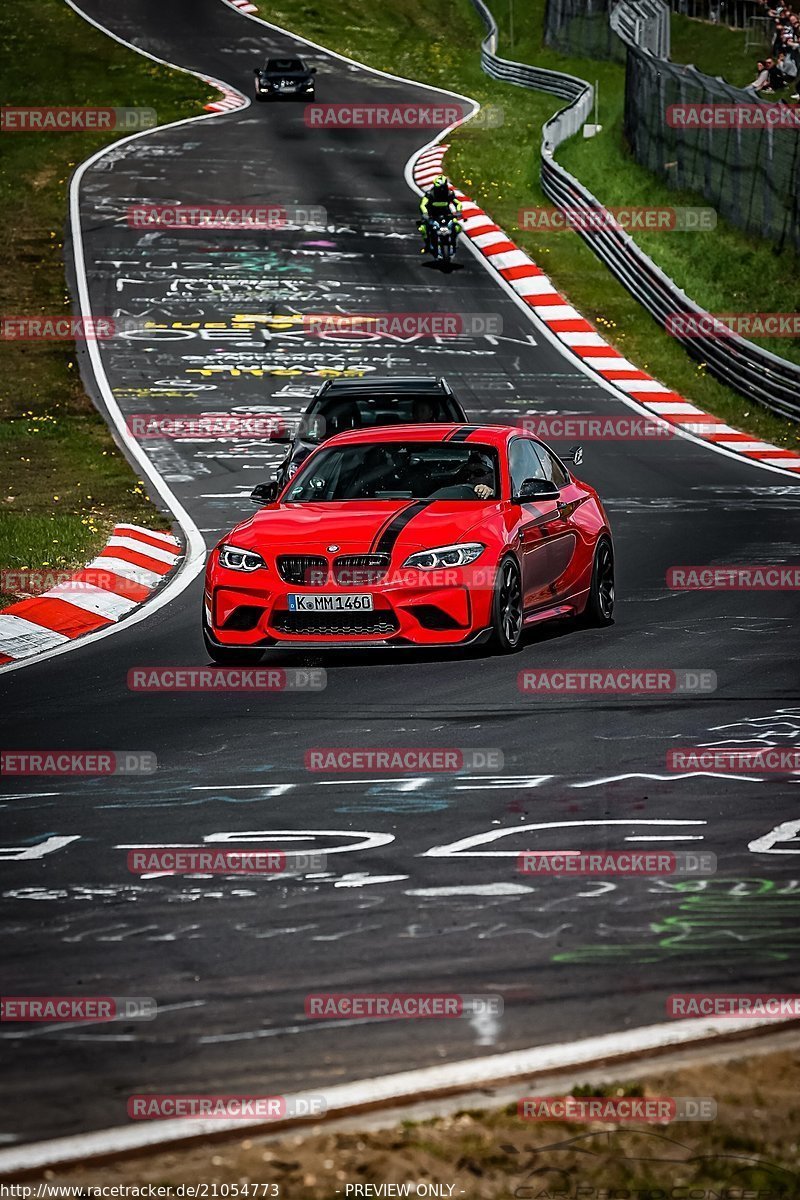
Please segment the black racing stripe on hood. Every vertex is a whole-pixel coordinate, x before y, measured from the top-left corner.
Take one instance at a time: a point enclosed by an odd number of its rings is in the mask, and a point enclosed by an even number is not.
[[[402,532],[412,520],[428,507],[430,500],[419,500],[414,502],[393,517],[389,523],[378,536],[372,547],[372,552],[391,555],[397,540]]]
[[[453,442],[465,442],[472,433],[476,432],[479,427],[475,426],[466,426],[456,430],[453,434],[446,438],[445,440]]]

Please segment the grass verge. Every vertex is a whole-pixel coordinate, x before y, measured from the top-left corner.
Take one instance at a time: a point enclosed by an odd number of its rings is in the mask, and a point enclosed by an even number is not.
[[[670,58],[675,62],[695,65],[700,71],[713,77],[720,76],[737,87],[746,87],[756,79],[756,62],[770,52],[770,39],[765,29],[763,40],[756,46],[746,50],[747,35],[744,30],[734,29],[690,18],[674,12],[671,15],[671,45]],[[783,96],[787,97],[794,89],[787,89]]]
[[[727,1062],[648,1071],[618,1084],[591,1083],[570,1089],[573,1095],[711,1098],[717,1105],[716,1120],[633,1126],[522,1120],[514,1104],[502,1109],[485,1108],[387,1128],[370,1128],[370,1116],[350,1119],[347,1129],[270,1139],[245,1134],[242,1140],[153,1153],[108,1165],[45,1172],[42,1178],[88,1189],[102,1185],[158,1184],[173,1189],[180,1185],[204,1184],[213,1193],[214,1185],[240,1185],[259,1186],[257,1194],[300,1200],[354,1200],[359,1197],[435,1195],[470,1200],[686,1200],[796,1200],[800,1193],[798,1154],[800,1055],[796,1048],[746,1059],[733,1048]],[[363,1189],[393,1183],[407,1191]],[[423,1191],[422,1184],[436,1185],[441,1191]],[[553,1094],[563,1094],[563,1087],[552,1087]]]
[[[381,22],[373,21],[363,0],[341,0],[334,6],[318,0],[277,0],[269,19],[373,66],[431,84],[450,88],[504,109],[504,125],[486,130],[464,128],[451,136],[446,166],[451,177],[480,203],[554,279],[561,292],[625,354],[674,389],[731,424],[781,446],[800,447],[799,427],[749,403],[709,376],[649,316],[573,231],[550,233],[518,229],[518,212],[524,206],[549,204],[538,186],[540,127],[562,104],[554,98],[490,80],[480,69],[478,48],[484,29],[469,0],[443,0],[433,8],[421,0],[397,0],[381,9]],[[702,198],[670,191],[635,163],[623,146],[621,130],[623,69],[615,64],[565,58],[541,46],[544,0],[529,0],[522,17],[518,1],[515,13],[515,43],[509,48],[509,0],[491,0],[500,28],[500,54],[600,80],[602,135],[590,141],[572,139],[558,157],[607,204],[705,204]],[[793,306],[799,262],[796,257],[773,254],[771,246],[720,223],[715,233],[675,233],[641,237],[641,243],[693,298],[712,311],[786,311]],[[767,348],[789,356],[785,339],[772,339]]]
[[[162,529],[168,524],[149,500],[144,487],[115,446],[109,430],[81,386],[72,342],[0,342],[0,383],[0,568],[15,570],[66,569],[81,565],[98,551],[114,523],[122,520]],[[0,61],[6,106],[139,106],[156,108],[159,124],[197,113],[209,98],[208,89],[194,77],[164,68],[114,42],[72,12],[61,0],[5,0],[0,9]],[[73,168],[97,149],[116,140],[122,134],[90,132],[2,132],[4,157],[0,173],[0,219],[2,226],[0,312],[7,315],[63,315],[70,312],[62,258],[69,178]],[[0,579],[0,604],[15,598],[3,592]]]

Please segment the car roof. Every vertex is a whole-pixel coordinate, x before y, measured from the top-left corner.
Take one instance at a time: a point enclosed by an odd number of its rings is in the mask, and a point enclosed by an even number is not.
[[[505,446],[512,437],[519,434],[519,430],[507,426],[437,423],[433,424],[375,426],[371,429],[346,431],[334,436],[323,443],[324,447],[363,443],[394,443],[406,441],[433,442],[452,441],[457,434],[457,442],[467,442],[493,446],[499,448]]]
[[[328,381],[318,394],[328,395],[333,393],[337,395],[356,394],[373,391],[381,393],[394,392],[398,394],[421,394],[440,395],[450,390],[444,379],[431,376],[372,376],[367,378],[349,379],[339,379]]]

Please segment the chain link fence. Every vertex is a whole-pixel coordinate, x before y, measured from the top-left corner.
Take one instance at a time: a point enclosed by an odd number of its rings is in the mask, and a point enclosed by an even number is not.
[[[800,252],[800,123],[793,127],[773,125],[727,128],[720,125],[669,124],[668,113],[672,105],[743,105],[767,107],[752,91],[738,88],[686,66],[668,61],[668,37],[664,42],[664,18],[658,19],[658,6],[668,17],[668,9],[652,0],[620,0],[546,0],[544,43],[565,53],[626,62],[624,134],[636,160],[672,187],[701,194],[733,225],[776,243],[779,252],[786,248]],[[710,0],[672,0],[673,7],[691,6],[704,14],[723,9]],[[749,0],[728,0],[730,19],[745,20],[747,10],[756,6]]]
[[[680,112],[669,116],[672,106],[743,105],[762,107],[751,92],[734,87],[691,68],[655,58],[631,44],[627,50],[624,125],[625,136],[636,160],[674,188],[700,192],[729,223],[777,243],[778,249],[791,248],[800,252],[800,124],[796,128],[699,126],[671,123],[681,119]]]
[[[549,47],[569,56],[625,62],[625,47],[612,29],[610,21],[611,0],[546,0],[544,28],[544,43]]]
[[[682,15],[739,29],[746,29],[754,18],[763,18],[764,10],[757,0],[667,0],[671,9]]]

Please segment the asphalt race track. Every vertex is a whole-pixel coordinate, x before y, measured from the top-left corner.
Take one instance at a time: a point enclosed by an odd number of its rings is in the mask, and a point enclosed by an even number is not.
[[[671,776],[664,755],[674,745],[794,745],[800,732],[796,598],[791,592],[671,592],[664,580],[672,564],[784,563],[797,558],[800,482],[677,437],[658,441],[587,443],[581,473],[604,497],[615,532],[618,600],[615,624],[605,631],[552,626],[531,634],[516,657],[463,653],[267,655],[266,663],[326,669],[324,692],[137,694],[126,686],[130,667],[206,664],[200,631],[200,579],[152,617],[96,643],[0,677],[5,747],[147,749],[160,768],[147,778],[3,780],[0,865],[6,992],[155,997],[161,1010],[156,1021],[102,1026],[4,1026],[1,1138],[5,1144],[122,1124],[130,1092],[284,1092],[661,1022],[672,991],[798,991],[800,845],[786,829],[769,851],[769,831],[798,817],[796,776]],[[446,375],[474,422],[512,423],[527,412],[625,413],[625,404],[571,365],[464,247],[448,279],[421,258],[404,166],[427,133],[310,130],[299,105],[253,105],[240,111],[152,133],[102,157],[83,177],[81,215],[93,312],[146,318],[161,328],[102,344],[104,367],[124,413],[298,412],[326,369]],[[121,37],[171,62],[224,80],[249,95],[256,61],[299,45],[215,0],[85,0],[83,10]],[[246,496],[282,456],[282,447],[240,440],[142,443],[208,542],[253,510]],[[705,881],[537,879],[516,872],[520,849],[668,846],[714,852],[719,874]],[[137,877],[126,870],[126,846],[203,843],[327,850],[327,870],[289,878]],[[323,342],[297,327],[269,328],[275,314],[333,309],[500,314],[501,337]],[[716,671],[718,690],[702,696],[544,698],[519,691],[517,673],[529,667],[661,667]],[[324,206],[326,226],[244,234],[143,232],[125,224],[130,204],[208,201]],[[307,749],[340,746],[444,746],[500,749],[502,772],[427,776],[312,776],[303,765]],[[310,1021],[303,997],[321,991],[491,993],[504,997],[503,1017],[441,1021]],[[441,100],[441,95],[385,79],[314,50],[319,100]],[[258,329],[230,334],[235,314],[259,315]],[[36,858],[18,857],[51,837],[70,839]]]

